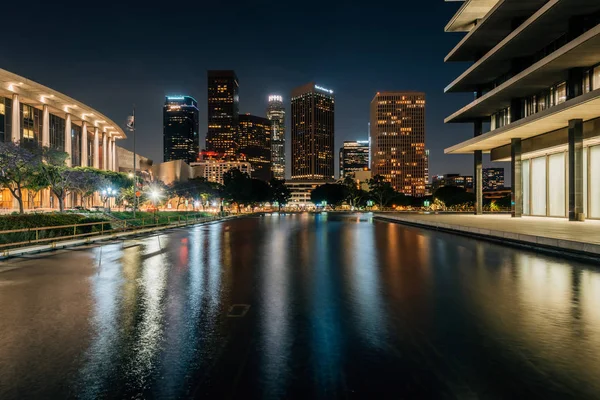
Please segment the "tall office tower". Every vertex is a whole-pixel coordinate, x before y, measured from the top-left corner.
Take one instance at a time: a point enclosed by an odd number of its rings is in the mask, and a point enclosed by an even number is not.
[[[370,133],[372,149],[372,175],[382,175],[389,181],[396,190],[407,195],[418,196],[425,196],[427,158],[425,147],[425,94],[421,92],[408,92],[378,92],[372,101],[370,116],[371,122]]]
[[[291,99],[291,111],[292,161],[291,178],[297,180],[321,180],[326,181],[334,179],[334,101],[333,91],[311,83],[293,89]]]
[[[490,190],[498,190],[504,188],[504,168],[483,168],[483,191]]]
[[[248,114],[239,115],[239,146],[238,153],[244,155],[252,167],[252,177],[265,181],[269,181],[272,175],[271,172],[271,122],[269,119]]]
[[[208,82],[208,129],[206,141],[206,150],[232,155],[236,154],[237,150],[237,132],[239,113],[239,84],[237,76],[233,70],[210,70],[207,72]]]
[[[189,163],[197,160],[199,152],[199,112],[197,102],[195,99],[189,96],[167,96],[165,102],[163,110],[163,159],[165,162],[175,160],[184,160]]]
[[[369,163],[369,151],[370,149],[368,140],[364,141],[344,141],[343,145],[340,149],[339,160],[339,173],[340,179],[344,179],[347,175],[357,171],[365,170],[370,168]]]
[[[271,166],[272,176],[277,179],[285,179],[285,110],[282,96],[278,95],[270,95],[267,112],[267,117],[271,122]]]

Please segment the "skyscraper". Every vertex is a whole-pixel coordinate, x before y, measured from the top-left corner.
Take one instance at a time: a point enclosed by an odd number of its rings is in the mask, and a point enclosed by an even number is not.
[[[239,115],[239,154],[243,154],[252,167],[252,177],[266,181],[270,181],[271,175],[271,122],[269,119],[248,114]]]
[[[196,161],[199,151],[199,112],[197,102],[195,99],[189,96],[167,96],[165,102],[163,110],[163,159],[165,162],[175,160],[184,160],[189,163]]]
[[[267,117],[271,122],[271,166],[272,176],[277,179],[285,179],[285,110],[282,96],[278,95],[270,95],[267,113]]]
[[[483,176],[483,191],[490,190],[498,190],[504,188],[504,168],[483,168],[482,174]]]
[[[418,196],[425,195],[427,156],[425,149],[425,94],[420,92],[378,92],[371,103],[371,111],[370,115],[371,123],[370,131],[372,150],[372,175],[382,175],[389,181],[396,190],[407,195]]]
[[[206,150],[213,151],[230,155],[234,155],[237,150],[237,130],[239,114],[239,85],[237,76],[233,70],[210,70],[207,72],[208,82],[208,129],[206,141]]]
[[[339,160],[340,179],[343,179],[347,175],[354,172],[362,170],[369,169],[369,140],[365,141],[344,141],[343,145],[340,149]]]
[[[324,88],[311,82],[292,91],[291,104],[292,124],[291,128],[292,144],[292,163],[291,178],[298,180],[334,180],[334,101],[333,90]]]

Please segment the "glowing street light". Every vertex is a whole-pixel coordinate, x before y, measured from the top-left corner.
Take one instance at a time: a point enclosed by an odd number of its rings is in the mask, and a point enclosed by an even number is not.
[[[109,201],[108,206],[108,212],[110,212],[110,197],[112,197],[116,196],[117,192],[117,191],[109,187],[109,188],[104,189],[101,191],[102,199],[106,209],[106,202]]]

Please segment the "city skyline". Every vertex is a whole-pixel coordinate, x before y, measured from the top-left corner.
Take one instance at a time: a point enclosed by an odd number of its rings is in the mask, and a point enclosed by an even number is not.
[[[162,150],[152,145],[162,137],[162,106],[166,95],[185,93],[197,99],[200,112],[200,144],[204,147],[207,129],[206,69],[234,69],[242,82],[240,109],[255,115],[264,115],[269,93],[287,94],[296,86],[313,80],[336,90],[336,150],[347,140],[366,140],[370,100],[378,90],[420,90],[426,93],[430,108],[427,118],[428,136],[426,146],[431,152],[430,174],[453,172],[469,174],[473,166],[469,156],[444,156],[443,149],[463,139],[468,139],[473,133],[460,126],[444,126],[443,119],[456,109],[456,104],[468,104],[471,95],[444,96],[443,89],[463,70],[460,65],[443,65],[443,57],[456,43],[455,37],[444,34],[441,29],[456,11],[456,4],[439,1],[388,5],[390,12],[383,16],[374,8],[341,7],[337,1],[315,7],[310,18],[330,21],[301,40],[300,31],[291,30],[291,36],[270,34],[278,30],[287,31],[305,12],[295,18],[287,4],[280,7],[234,2],[230,31],[220,31],[221,40],[230,45],[205,48],[199,52],[183,51],[190,42],[180,40],[177,30],[155,31],[152,27],[171,25],[174,17],[180,25],[190,24],[197,39],[211,35],[219,24],[208,17],[221,7],[216,4],[194,4],[185,15],[174,14],[174,10],[145,10],[143,19],[118,18],[111,21],[114,27],[110,32],[86,29],[58,49],[52,39],[31,31],[23,32],[4,44],[0,60],[2,68],[47,85],[102,110],[117,123],[124,124],[133,103],[136,107],[137,151],[157,161],[162,158]],[[49,21],[79,18],[78,10],[66,7],[63,11],[40,1],[39,12],[32,14],[30,22],[39,28],[67,35],[67,25],[58,27]],[[239,41],[261,43],[268,36],[270,45],[279,49],[276,58],[249,57],[256,51],[239,45]],[[419,33],[415,40],[407,42],[403,51],[378,62],[371,62],[371,55],[382,54],[403,35],[414,35]],[[129,15],[140,9],[131,4],[107,5],[114,14]],[[393,11],[402,9],[407,23],[393,29]],[[21,14],[22,5],[12,2],[3,8],[7,14]],[[90,13],[88,23],[102,25],[102,13]],[[17,20],[7,20],[6,30],[20,30]],[[168,59],[155,50],[166,47],[170,48]],[[37,52],[24,52],[31,42],[36,42]],[[254,27],[261,26],[260,21],[270,21],[259,30],[248,29],[251,20]],[[137,43],[135,52],[131,51],[127,35]],[[132,139],[127,139],[122,145],[132,150]],[[52,56],[52,68],[47,68],[43,62]],[[299,42],[296,50],[288,46],[290,40]],[[297,58],[300,52],[308,53],[309,57]],[[244,17],[249,13],[256,16],[253,20]],[[325,36],[323,41],[311,39]],[[289,127],[287,149],[289,155]],[[405,54],[411,55],[407,63]],[[289,103],[285,109],[289,116]]]

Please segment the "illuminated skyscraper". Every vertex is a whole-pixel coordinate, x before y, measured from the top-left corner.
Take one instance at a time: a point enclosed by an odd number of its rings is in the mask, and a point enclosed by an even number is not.
[[[233,70],[209,70],[207,74],[208,80],[208,129],[206,141],[206,150],[233,155],[237,152],[237,130],[239,114],[239,85],[237,76]]]
[[[271,166],[272,176],[277,179],[285,179],[285,110],[282,96],[278,95],[270,95],[267,113],[267,117],[271,122]]]
[[[314,84],[310,83],[293,90],[291,98],[291,113],[292,161],[291,178],[297,180],[334,180],[334,100],[333,91]]]
[[[252,167],[252,177],[266,181],[270,181],[271,175],[271,121],[265,118],[248,114],[243,114],[239,116],[239,153],[244,155]]]
[[[372,151],[372,175],[382,175],[389,181],[396,190],[407,195],[418,196],[425,195],[426,174],[428,159],[425,149],[425,94],[420,92],[378,92],[371,103],[371,120],[370,131]]]
[[[163,112],[163,159],[165,162],[175,160],[185,160],[187,163],[196,161],[199,151],[199,112],[196,100],[189,96],[167,96],[165,102]]]
[[[369,169],[369,141],[344,141],[343,146],[340,148],[339,161],[340,180],[349,174],[357,171]]]

